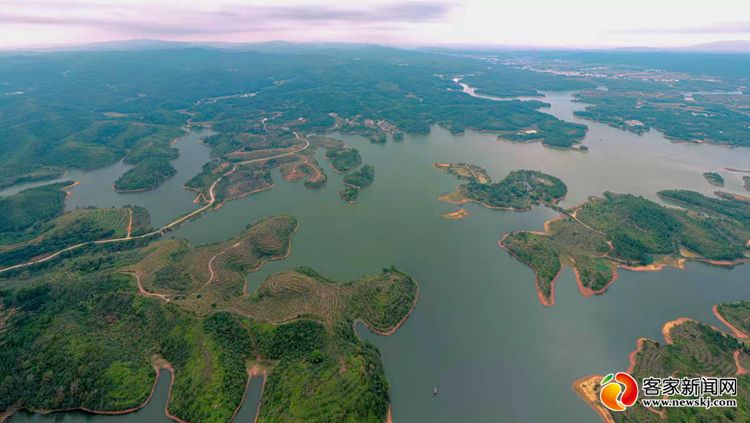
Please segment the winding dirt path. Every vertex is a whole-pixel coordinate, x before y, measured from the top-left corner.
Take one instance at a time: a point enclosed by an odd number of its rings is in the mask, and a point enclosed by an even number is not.
[[[168,302],[172,299],[167,294],[163,294],[151,292],[146,290],[142,284],[140,277],[137,272],[129,271],[123,271],[119,273],[127,274],[131,275],[135,277],[139,294],[147,297],[158,298],[167,302]]]
[[[219,256],[227,252],[225,250],[218,253],[211,257],[208,263],[209,277],[209,279],[195,292],[201,291],[210,285],[210,283],[214,280],[216,276],[216,272],[214,270],[212,265],[215,259]]]
[[[133,217],[133,213],[132,208],[129,208],[129,222],[126,231],[126,237],[124,238],[131,238],[132,236]]]

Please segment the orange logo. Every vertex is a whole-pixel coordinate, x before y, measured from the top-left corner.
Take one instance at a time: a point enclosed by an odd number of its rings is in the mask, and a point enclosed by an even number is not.
[[[615,375],[611,373],[604,377],[600,383],[602,387],[600,394],[600,400],[604,406],[613,411],[623,411],[634,404],[637,399],[639,390],[635,379],[627,373],[618,371]]]

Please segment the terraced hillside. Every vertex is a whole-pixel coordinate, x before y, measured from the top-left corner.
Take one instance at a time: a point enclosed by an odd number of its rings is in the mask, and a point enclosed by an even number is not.
[[[228,422],[242,402],[249,371],[259,369],[268,375],[258,419],[262,422],[385,422],[389,404],[389,389],[377,349],[357,337],[352,326],[359,319],[378,333],[392,333],[404,322],[417,301],[417,285],[409,276],[392,267],[379,274],[344,283],[329,280],[309,268],[275,274],[251,297],[242,293],[245,275],[268,259],[282,257],[288,250],[297,220],[285,214],[257,221],[240,235],[225,242],[194,248],[180,241],[167,240],[140,247],[136,244],[98,244],[81,254],[40,269],[34,266],[10,277],[0,275],[0,319],[4,336],[0,340],[0,410],[52,410],[76,408],[112,412],[137,408],[146,401],[155,379],[154,368],[169,368],[175,374],[167,411],[181,420],[197,422]]]
[[[172,239],[160,241],[144,248],[144,259],[134,265],[125,267],[121,270],[136,275],[141,285],[146,291],[184,300],[203,312],[209,312],[211,301],[227,300],[242,294],[245,281],[245,275],[249,272],[255,270],[268,260],[277,260],[287,255],[291,247],[291,238],[297,226],[297,220],[289,215],[278,215],[267,218],[248,226],[246,230],[235,238],[219,243],[193,248],[185,241]]]
[[[384,269],[382,274],[342,283],[330,280],[307,267],[274,275],[267,279],[241,311],[260,321],[282,322],[297,319],[300,327],[305,329],[302,337],[315,346],[314,361],[281,360],[270,375],[260,411],[260,421],[271,422],[296,421],[333,421],[342,413],[353,421],[383,422],[387,409],[388,385],[382,374],[382,367],[376,350],[370,345],[359,342],[352,329],[352,322],[360,320],[373,330],[382,334],[392,334],[409,315],[417,300],[417,285],[410,277],[394,268]],[[342,396],[352,401],[355,412],[348,411],[337,404]]]
[[[714,311],[718,318],[722,319],[726,325],[730,327],[736,336],[741,339],[749,338],[748,334],[750,333],[750,301],[739,301],[741,302],[727,303],[720,304],[715,307]]]
[[[387,332],[393,330],[410,311],[416,301],[417,285],[410,277],[394,268],[387,268],[379,275],[369,276],[347,282],[339,282],[330,280],[308,268],[299,268],[270,276],[249,299],[235,304],[238,310],[259,320],[279,323],[306,316],[315,318],[323,322],[328,326],[332,326],[339,320],[361,320],[376,332]]]
[[[546,305],[554,304],[554,281],[564,265],[573,268],[581,291],[584,295],[601,294],[617,277],[617,267],[640,270],[658,270],[666,266],[682,266],[684,260],[702,261],[720,265],[732,265],[746,262],[750,257],[750,216],[745,203],[735,198],[711,198],[692,191],[661,191],[660,197],[682,204],[687,210],[664,207],[642,197],[622,194],[606,193],[603,198],[592,198],[581,206],[567,211],[559,218],[546,222],[544,232],[523,231],[507,234],[500,240],[500,245],[535,271],[538,294],[541,302]]]
[[[246,167],[238,168],[233,172],[225,174],[217,185],[216,190],[216,196],[218,201],[233,200],[274,187],[271,175],[269,171],[263,167],[257,166],[252,167]]]
[[[16,264],[43,257],[69,247],[83,243],[101,240],[123,238],[140,235],[151,231],[149,212],[141,207],[129,206],[121,208],[81,208],[63,214],[45,223],[40,222],[32,228],[27,229],[23,237],[24,241],[0,246],[0,268],[5,268]]]

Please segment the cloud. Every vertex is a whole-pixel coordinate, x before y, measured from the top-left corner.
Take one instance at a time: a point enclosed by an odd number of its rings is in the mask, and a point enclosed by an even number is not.
[[[735,21],[733,22],[726,22],[714,24],[698,26],[692,26],[665,28],[646,28],[621,30],[615,32],[626,33],[659,34],[750,34],[750,21]]]
[[[453,7],[450,3],[423,1],[409,1],[380,5],[354,7],[332,6],[328,3],[301,5],[260,6],[243,4],[223,5],[210,10],[184,9],[147,4],[123,6],[116,3],[106,4],[73,0],[66,1],[36,0],[6,0],[0,4],[0,24],[28,27],[51,26],[76,27],[86,27],[121,33],[125,35],[146,36],[218,34],[245,33],[289,29],[299,30],[306,27],[337,27],[349,25],[366,26],[377,28],[441,21],[447,17]]]
[[[449,13],[451,6],[444,3],[420,2],[405,2],[385,6],[364,8],[351,8],[333,7],[325,5],[299,6],[240,6],[226,9],[218,15],[231,19],[241,18],[260,19],[270,19],[282,21],[292,21],[301,22],[308,21],[372,23],[397,22],[421,22],[439,20]]]

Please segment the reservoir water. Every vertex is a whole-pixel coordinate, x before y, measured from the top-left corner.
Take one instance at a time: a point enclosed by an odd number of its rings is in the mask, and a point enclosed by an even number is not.
[[[13,186],[0,191],[0,195],[10,195],[23,189],[59,181],[77,181],[81,183],[70,191],[74,193],[66,201],[66,209],[71,210],[77,207],[90,206],[106,207],[130,205],[143,206],[149,210],[153,226],[157,227],[167,223],[178,216],[197,208],[192,202],[196,193],[183,189],[183,184],[199,172],[203,164],[209,161],[210,149],[199,141],[215,132],[208,130],[202,130],[188,133],[175,141],[174,146],[180,150],[180,156],[171,163],[178,173],[164,181],[156,190],[133,193],[119,193],[113,190],[114,181],[132,167],[120,162],[114,165],[90,171],[70,170],[61,178],[51,181],[43,181]]]
[[[555,306],[543,307],[536,298],[533,272],[496,245],[506,232],[524,229],[538,230],[557,213],[542,207],[526,213],[491,210],[472,204],[465,206],[471,216],[457,221],[444,220],[440,215],[457,207],[437,200],[438,195],[454,190],[459,183],[455,178],[432,167],[434,162],[466,162],[483,166],[496,181],[518,168],[538,169],[563,179],[570,191],[562,206],[573,206],[605,191],[628,192],[656,199],[657,190],[682,187],[709,194],[716,190],[700,174],[705,171],[719,171],[727,180],[724,190],[742,194],[741,175],[723,168],[750,169],[750,150],[716,146],[672,143],[655,130],[641,136],[573,117],[573,111],[585,106],[572,101],[571,93],[548,93],[542,101],[552,104],[546,111],[565,120],[584,123],[590,128],[584,142],[590,149],[587,153],[547,148],[538,143],[518,144],[497,140],[493,134],[470,132],[456,137],[438,126],[425,136],[406,136],[403,142],[373,144],[358,136],[337,135],[361,153],[364,163],[375,165],[374,185],[362,191],[356,205],[345,204],[336,194],[342,179],[328,168],[329,184],[317,192],[306,189],[301,182],[285,183],[275,171],[276,188],[228,203],[171,233],[197,244],[220,241],[238,233],[249,223],[274,213],[287,212],[297,217],[300,224],[289,259],[271,263],[248,277],[251,290],[269,274],[297,266],[311,266],[330,278],[351,279],[392,264],[412,275],[420,284],[420,300],[412,317],[392,336],[380,337],[359,326],[359,334],[379,347],[391,386],[393,421],[408,423],[435,422],[599,422],[599,417],[571,391],[571,382],[586,375],[625,369],[638,337],[646,336],[661,341],[660,328],[669,320],[684,316],[719,325],[711,313],[712,304],[750,298],[750,265],[729,269],[689,263],[686,270],[669,269],[653,273],[623,272],[605,295],[585,298],[578,293],[572,273],[567,269],[557,283]],[[168,189],[166,184],[158,192],[124,195],[104,191],[119,174],[113,167],[96,171],[112,179],[76,186],[68,205],[142,204],[150,209],[156,225],[191,209],[192,194],[178,187],[198,170],[208,156],[203,146],[181,152],[192,157],[193,170],[180,171]],[[259,397],[249,393],[236,421],[250,422]],[[69,415],[72,421],[107,420],[121,417]],[[30,421],[29,414],[12,418],[13,423]],[[156,397],[152,402],[162,411],[165,399]],[[144,417],[141,421],[162,421]]]

